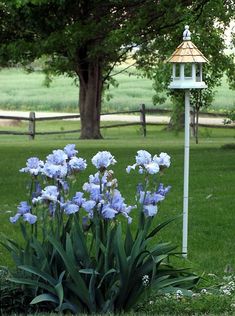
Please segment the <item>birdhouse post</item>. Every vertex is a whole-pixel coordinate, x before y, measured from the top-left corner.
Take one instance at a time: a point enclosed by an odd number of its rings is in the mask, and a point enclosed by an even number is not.
[[[190,137],[190,89],[203,89],[208,87],[203,80],[202,69],[202,65],[208,61],[204,56],[192,42],[191,39],[191,33],[188,26],[185,26],[185,29],[183,33],[183,42],[179,45],[175,51],[168,60],[168,62],[172,63],[172,74],[171,81],[169,87],[171,89],[180,89],[185,91],[185,137],[184,160],[184,181],[183,204],[183,227],[182,250],[183,256],[187,258],[188,250],[188,209],[189,175],[189,159]]]

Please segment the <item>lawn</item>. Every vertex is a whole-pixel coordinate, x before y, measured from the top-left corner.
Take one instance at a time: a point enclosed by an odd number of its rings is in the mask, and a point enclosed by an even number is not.
[[[43,74],[39,71],[29,74],[25,73],[21,68],[13,69],[2,69],[0,72],[0,109],[35,111],[49,111],[76,112],[78,107],[78,89],[71,78],[59,76],[54,79],[49,89],[43,83],[45,78]],[[154,91],[152,87],[152,81],[136,76],[136,70],[131,68],[129,72],[135,74],[130,76],[128,72],[120,73],[114,77],[117,81],[119,87],[110,87],[108,93],[112,98],[108,101],[104,97],[102,108],[103,112],[123,110],[129,110],[139,108],[140,104],[144,104],[151,108]],[[228,84],[223,77],[222,84],[218,89],[212,106],[210,109],[215,111],[222,110],[227,110],[235,106],[235,92],[229,89]],[[157,107],[167,108],[171,107],[169,100],[164,104]]]
[[[55,136],[37,136],[34,141],[29,141],[27,136],[12,136],[0,135],[0,166],[1,170],[0,187],[0,217],[1,225],[0,232],[14,239],[19,239],[19,227],[9,223],[9,216],[13,215],[19,202],[26,199],[26,186],[28,182],[27,175],[19,173],[19,169],[25,166],[26,159],[32,156],[37,156],[43,160],[53,149],[62,148],[69,143],[75,143],[79,152],[79,156],[87,159],[89,166],[87,170],[79,176],[79,183],[86,181],[90,173],[96,172],[90,162],[91,157],[98,151],[107,150],[113,154],[118,162],[113,168],[119,183],[119,188],[128,203],[134,204],[135,187],[141,179],[140,175],[133,174],[127,175],[125,171],[126,166],[134,163],[134,157],[137,150],[144,149],[153,154],[162,152],[167,152],[171,157],[172,165],[164,174],[161,179],[164,184],[172,186],[171,192],[160,206],[159,213],[156,218],[156,224],[173,216],[182,214],[183,174],[183,163],[184,141],[183,133],[167,132],[163,127],[149,126],[146,139],[141,134],[140,127],[128,127],[103,130],[104,139],[99,141],[95,140],[81,141],[76,134]],[[229,266],[233,274],[235,267],[235,254],[234,213],[235,206],[234,195],[235,169],[234,165],[235,147],[235,135],[234,130],[224,129],[208,129],[200,128],[200,141],[197,146],[191,139],[190,158],[189,224],[189,235],[188,256],[186,260],[181,258],[173,260],[180,266],[189,267],[195,272],[203,277],[199,287],[209,286],[220,283],[228,266]],[[139,307],[139,313],[127,313],[126,316],[139,315],[190,315],[195,313],[199,315],[212,314],[234,315],[233,310],[234,301],[233,296],[222,296],[206,295],[190,300],[184,298],[179,301],[176,297],[157,299],[154,295]],[[166,228],[154,242],[165,241],[170,241],[178,246],[178,251],[181,252],[182,219],[180,218]],[[42,122],[39,128],[42,131],[46,129],[76,129],[76,122],[65,121],[61,127],[60,123],[50,123]],[[12,261],[4,249],[0,246],[0,265],[12,267]],[[217,275],[211,279],[208,274]],[[135,230],[135,220],[131,226]],[[24,129],[24,124],[17,128]]]
[[[24,166],[27,158],[33,156],[37,156],[42,160],[54,149],[63,147],[68,143],[75,143],[81,156],[90,161],[91,157],[99,150],[109,150],[116,157],[118,164],[113,168],[119,181],[119,187],[128,203],[134,203],[135,186],[140,181],[139,176],[127,175],[124,168],[129,164],[134,163],[134,157],[137,150],[145,149],[153,153],[167,152],[172,158],[172,165],[162,178],[163,184],[172,185],[172,191],[161,206],[157,221],[159,221],[182,213],[183,163],[183,133],[176,134],[164,131],[162,128],[150,126],[148,130],[148,134],[146,138],[140,135],[140,131],[138,127],[120,128],[104,131],[105,139],[98,141],[79,141],[75,135],[57,136],[39,136],[33,141],[28,141],[27,137],[21,136],[1,136],[0,142],[1,194],[0,204],[1,232],[16,238],[18,234],[17,226],[12,226],[8,221],[9,216],[14,213],[19,202],[26,199],[25,192],[26,192],[27,176],[17,171]],[[228,143],[234,143],[234,131],[224,129],[220,130],[214,129],[208,130],[200,129],[200,144],[196,146],[192,140],[190,156],[190,183],[189,206],[189,250],[187,264],[200,273],[214,273],[222,275],[227,264],[235,268],[235,237],[232,224],[235,205],[234,198],[234,184],[235,179],[234,170],[234,145],[227,149],[222,146]],[[180,219],[168,227],[161,236],[162,240],[169,240],[178,245],[180,252],[182,223]],[[1,247],[0,265],[11,264],[9,258]],[[94,171],[91,165],[86,172],[79,177],[81,182],[85,182],[89,174]],[[77,123],[69,122],[73,125]]]

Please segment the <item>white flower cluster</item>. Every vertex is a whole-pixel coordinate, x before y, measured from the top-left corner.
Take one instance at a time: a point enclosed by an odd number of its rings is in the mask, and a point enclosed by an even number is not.
[[[206,288],[202,288],[199,292],[193,292],[190,290],[187,291],[187,297],[190,297],[194,299],[199,298],[205,295],[220,295],[231,296],[235,294],[235,275],[229,275],[231,276],[227,276],[223,277],[224,282],[223,283],[220,287],[216,287],[216,291],[215,292],[215,287],[212,291]],[[183,299],[184,297],[184,293],[179,289],[175,291],[177,292],[172,293],[168,293],[164,294],[163,298],[167,300],[172,299],[178,300],[179,301]],[[214,274],[209,274],[207,275],[214,278],[218,277]],[[235,303],[232,303],[230,307],[235,308]]]
[[[144,287],[147,287],[149,284],[150,280],[148,275],[144,275],[142,278],[142,283]]]
[[[200,293],[203,295],[208,294],[208,292],[206,288],[203,288]]]
[[[235,280],[235,276],[231,275],[227,275],[223,277],[223,280],[227,282],[234,281]]]
[[[177,290],[176,293],[176,298],[177,300],[181,300],[183,297],[183,292],[181,290]]]
[[[229,283],[224,285],[220,287],[220,293],[224,295],[229,295],[229,296],[234,292],[235,288],[235,283],[234,281],[230,281]]]
[[[126,169],[127,174],[128,172],[129,174],[131,170],[139,169],[138,170],[140,174],[146,173],[151,175],[156,174],[162,169],[170,167],[170,156],[166,153],[161,152],[159,156],[155,155],[153,157],[150,153],[145,150],[140,150],[138,151],[137,152],[136,159],[136,163],[132,165],[129,165]]]
[[[0,270],[0,285],[1,283],[1,282],[6,280],[9,276],[9,273],[7,269],[3,267],[1,267]]]
[[[164,296],[164,297],[166,300],[171,299],[172,299],[172,295],[170,293],[166,293]]]

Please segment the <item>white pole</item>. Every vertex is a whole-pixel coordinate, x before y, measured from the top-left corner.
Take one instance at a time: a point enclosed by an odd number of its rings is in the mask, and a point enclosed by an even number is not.
[[[190,92],[189,90],[185,90],[185,139],[184,160],[184,183],[183,204],[183,234],[182,247],[183,257],[187,258],[188,235],[188,207],[189,175],[189,158],[190,136]]]

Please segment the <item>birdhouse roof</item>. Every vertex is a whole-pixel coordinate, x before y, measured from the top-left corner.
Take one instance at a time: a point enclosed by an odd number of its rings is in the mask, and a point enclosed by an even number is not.
[[[204,63],[208,62],[207,58],[203,55],[197,47],[189,40],[184,40],[177,48],[175,51],[167,61],[171,63]]]

